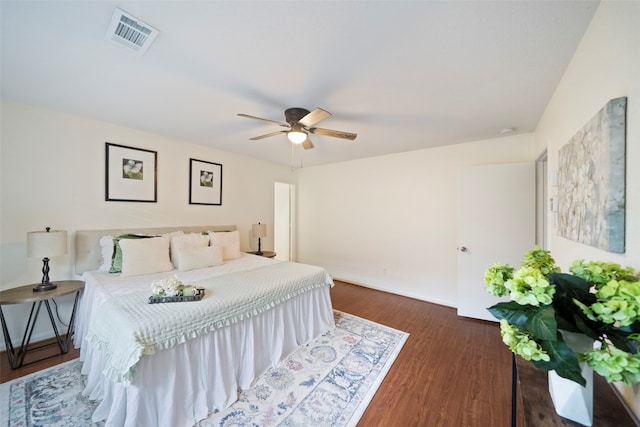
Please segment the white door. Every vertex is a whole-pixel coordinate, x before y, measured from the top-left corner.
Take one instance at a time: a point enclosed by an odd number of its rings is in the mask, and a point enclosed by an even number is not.
[[[510,264],[516,268],[520,266],[523,254],[533,248],[535,239],[535,163],[524,163],[469,166],[461,169],[459,184],[459,201],[458,292],[458,315],[488,320],[496,320],[486,309],[501,300],[485,293],[484,271],[497,261]]]
[[[274,250],[276,253],[276,259],[289,261],[294,259],[294,227],[295,185],[276,182],[274,189]]]

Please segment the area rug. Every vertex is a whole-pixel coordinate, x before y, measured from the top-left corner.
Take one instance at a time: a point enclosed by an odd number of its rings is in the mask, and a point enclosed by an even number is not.
[[[278,366],[269,370],[255,380],[250,389],[241,392],[238,401],[225,410],[216,413],[198,423],[198,427],[254,426],[355,426],[408,338],[408,334],[346,313],[334,311],[336,328],[296,351]],[[21,426],[101,426],[91,422],[91,415],[96,405],[82,396],[85,380],[80,373],[81,362],[77,359],[0,385],[1,416],[0,425]]]

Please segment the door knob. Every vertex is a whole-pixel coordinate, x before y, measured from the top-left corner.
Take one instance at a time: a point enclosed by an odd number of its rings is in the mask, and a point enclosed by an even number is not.
[[[466,252],[469,250],[464,246],[457,248],[462,252]]]

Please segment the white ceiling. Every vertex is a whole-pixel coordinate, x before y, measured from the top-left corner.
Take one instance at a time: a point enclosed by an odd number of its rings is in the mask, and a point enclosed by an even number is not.
[[[68,112],[286,165],[308,166],[484,139],[500,136],[500,128],[514,127],[519,134],[533,131],[596,9],[597,1],[210,1],[1,1],[1,89],[2,97]],[[324,108],[334,115],[316,126],[358,133],[356,141],[314,135],[315,150],[292,149],[284,134],[254,142],[248,138],[282,129],[273,124],[237,117],[240,112],[282,122],[287,107]],[[160,35],[143,56],[105,39],[105,32],[116,6],[159,30]],[[116,141],[135,146],[137,141]]]

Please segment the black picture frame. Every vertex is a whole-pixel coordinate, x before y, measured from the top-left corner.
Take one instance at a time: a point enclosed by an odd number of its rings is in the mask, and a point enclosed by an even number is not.
[[[222,205],[222,164],[190,158],[189,171],[189,204],[198,205]]]
[[[157,151],[127,146],[105,142],[105,201],[146,202],[153,203],[157,202]]]

